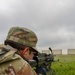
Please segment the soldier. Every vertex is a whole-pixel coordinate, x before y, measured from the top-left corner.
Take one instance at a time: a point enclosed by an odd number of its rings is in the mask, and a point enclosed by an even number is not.
[[[9,31],[6,39],[4,43],[5,45],[2,49],[0,53],[0,75],[37,75],[37,74],[33,69],[28,62],[28,60],[29,60],[33,59],[34,53],[37,53],[38,52],[36,48],[36,44],[38,39],[37,38],[36,34],[32,31],[26,28],[18,27],[11,27]]]

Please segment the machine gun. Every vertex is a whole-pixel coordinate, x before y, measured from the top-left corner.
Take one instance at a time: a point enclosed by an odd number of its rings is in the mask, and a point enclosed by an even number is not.
[[[33,60],[30,60],[29,62],[30,64],[34,69],[37,73],[39,75],[56,75],[54,71],[51,67],[51,64],[54,60],[54,56],[51,48],[49,48],[50,52],[49,54],[43,53],[41,53],[35,54]]]

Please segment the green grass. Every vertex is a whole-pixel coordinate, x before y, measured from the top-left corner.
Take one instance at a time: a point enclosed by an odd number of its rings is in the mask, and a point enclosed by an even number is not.
[[[55,58],[55,60],[59,59],[59,61],[55,62],[52,63],[52,67],[55,71],[57,75],[75,75],[75,55],[56,55]]]

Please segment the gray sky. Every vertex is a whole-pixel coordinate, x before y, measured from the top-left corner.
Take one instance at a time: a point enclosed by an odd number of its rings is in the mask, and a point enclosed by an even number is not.
[[[71,48],[75,48],[75,34],[74,36],[75,32],[75,0],[0,0],[0,43],[3,43],[5,39],[10,28],[10,27],[15,26],[19,26],[28,28],[34,31],[36,34],[38,38],[37,48],[40,49],[48,49],[48,47],[57,48],[66,49]]]

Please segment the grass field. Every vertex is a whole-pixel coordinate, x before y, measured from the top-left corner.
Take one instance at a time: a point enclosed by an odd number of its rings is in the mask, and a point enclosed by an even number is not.
[[[55,58],[55,60],[59,59],[60,60],[52,63],[52,67],[55,71],[57,75],[75,75],[75,55],[56,55]]]

